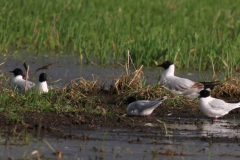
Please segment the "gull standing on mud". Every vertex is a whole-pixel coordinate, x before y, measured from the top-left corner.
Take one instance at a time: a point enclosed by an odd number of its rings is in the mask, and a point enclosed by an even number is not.
[[[209,117],[215,118],[216,121],[217,119],[217,118],[225,115],[229,113],[229,111],[234,110],[232,109],[239,108],[240,106],[240,102],[236,103],[228,103],[220,99],[217,99],[210,96],[210,91],[206,90],[202,90],[201,92],[200,90],[200,94],[199,107],[202,113]]]
[[[26,81],[23,76],[24,76],[23,73],[23,71],[19,68],[14,69],[13,71],[9,71],[14,74],[14,76],[11,81],[11,88],[14,90],[23,91],[25,89],[25,85]],[[28,90],[35,86],[35,83],[28,81],[27,82],[27,90]]]
[[[36,87],[36,92],[40,93],[38,94],[44,93],[48,93],[49,89],[48,90],[47,79],[47,75],[45,73],[41,73],[39,77],[39,81]]]
[[[147,116],[151,114],[155,108],[157,108],[163,101],[167,99],[167,96],[165,96],[161,99],[146,100],[142,100],[136,101],[136,99],[132,97],[127,100],[130,102],[130,103],[127,108],[127,115],[136,116]],[[132,102],[133,101],[135,102]]]
[[[195,82],[191,80],[183,78],[178,77],[174,75],[175,67],[175,65],[170,61],[165,61],[163,64],[159,65],[158,66],[158,67],[162,67],[165,69],[162,73],[160,81],[160,84],[166,84],[166,86],[170,89],[172,93],[179,94],[180,94],[190,99],[194,99],[198,97],[200,91],[207,88],[212,89],[216,86],[222,83],[217,82]]]

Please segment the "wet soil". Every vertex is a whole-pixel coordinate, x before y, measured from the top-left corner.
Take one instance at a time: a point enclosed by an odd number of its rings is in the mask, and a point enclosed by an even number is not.
[[[214,122],[213,118],[208,118],[201,113],[198,107],[194,106],[190,106],[172,107],[165,103],[163,103],[149,116],[124,116],[126,113],[127,104],[122,103],[121,107],[115,104],[114,103],[117,95],[107,95],[105,99],[99,99],[100,102],[101,100],[103,105],[111,105],[112,111],[117,114],[110,117],[103,115],[98,115],[89,113],[73,112],[60,113],[52,112],[28,112],[24,113],[19,111],[15,112],[18,114],[18,120],[12,121],[8,117],[8,112],[0,112],[0,131],[5,132],[7,127],[10,134],[13,128],[18,132],[25,129],[31,132],[39,132],[57,134],[64,132],[70,127],[78,127],[82,129],[92,129],[98,127],[108,127],[131,128],[148,128],[143,124],[152,123],[160,123],[156,120],[162,120],[168,125],[178,123],[189,124],[200,124],[202,117],[206,119],[210,122]],[[227,118],[234,119],[240,119],[240,109],[235,109],[225,116],[220,118],[221,121]],[[232,128],[235,129],[239,129],[240,123]],[[163,129],[163,125],[158,126],[154,126],[160,129]],[[188,120],[182,121],[181,118],[188,118]],[[61,130],[57,129],[61,127]]]
[[[43,126],[44,131],[52,132],[56,131],[48,128],[53,128],[57,126],[67,126],[92,127],[100,126],[103,127],[134,127],[138,124],[151,122],[156,122],[157,118],[163,119],[167,117],[179,118],[180,117],[191,117],[196,119],[204,117],[196,106],[173,106],[162,104],[148,117],[120,117],[126,113],[127,104],[121,104],[121,106],[117,105],[113,99],[117,99],[117,95],[108,94],[107,92],[102,92],[95,96],[105,95],[105,98],[99,99],[102,105],[111,105],[111,109],[119,115],[114,117],[106,117],[102,115],[98,115],[68,112],[59,114],[48,112],[49,113],[37,112],[23,113],[19,111],[17,113],[19,117],[19,121],[10,121],[8,118],[8,113],[4,112],[0,112],[0,129],[5,131],[6,125],[11,128],[17,127],[20,130],[24,128],[30,130],[35,130],[39,126]],[[125,68],[119,65],[111,66],[86,65],[86,59],[83,59],[82,64],[80,57],[76,55],[66,55],[56,54],[52,55],[47,53],[38,55],[22,53],[18,55],[1,55],[5,64],[1,66],[1,70],[5,71],[10,75],[8,71],[18,67],[23,69],[22,64],[25,59],[30,66],[30,75],[38,68],[53,62],[55,64],[49,69],[45,71],[50,78],[50,83],[60,79],[62,80],[54,83],[61,88],[66,82],[76,78],[83,77],[90,80],[98,78],[103,79],[97,83],[105,82],[109,85],[118,77],[125,72]],[[184,77],[194,80],[198,80],[204,77],[204,81],[210,79],[212,75],[211,72],[185,71],[177,71],[176,75],[180,76],[184,73]],[[160,74],[160,69],[155,67],[143,67],[143,71],[148,84],[152,84],[157,82]],[[233,117],[238,118],[240,115],[238,108],[223,118]]]
[[[34,136],[29,138],[29,144],[24,143],[24,135],[14,140],[11,136],[8,141],[3,135],[1,138],[6,144],[0,146],[0,159],[5,159],[9,158],[16,159],[22,157],[21,159],[36,159],[37,155],[32,153],[38,152],[41,159],[110,159],[160,159],[217,159],[236,159],[240,157],[239,150],[239,142],[240,138],[239,131],[234,127],[238,127],[240,120],[222,119],[213,122],[209,119],[189,118],[179,118],[169,117],[163,118],[155,116],[148,117],[126,117],[123,124],[118,122],[100,123],[94,126],[89,124],[82,125],[69,123],[70,126],[60,126],[49,123],[49,127],[45,124],[40,127],[41,135]],[[156,122],[155,117],[167,123],[167,133],[165,127],[160,123]],[[27,130],[39,130],[39,126],[38,126],[27,128]],[[120,124],[114,127],[105,126],[108,124]],[[71,120],[68,118],[66,119],[62,118],[58,120]],[[115,119],[107,119],[112,121]],[[130,124],[129,120],[133,121]]]
[[[103,97],[98,99],[100,106],[104,108],[106,105],[115,112],[114,116],[109,117],[89,113],[75,112],[55,113],[57,112],[23,112],[17,110],[18,120],[10,120],[7,112],[0,112],[0,130],[7,143],[7,137],[16,135],[24,130],[28,133],[32,134],[42,140],[37,146],[43,146],[45,154],[41,159],[50,159],[59,155],[59,150],[68,159],[77,159],[78,155],[84,159],[115,159],[119,158],[126,159],[156,159],[156,157],[165,158],[170,155],[169,159],[193,159],[206,159],[210,157],[220,159],[230,158],[233,159],[240,157],[238,145],[240,141],[239,137],[240,117],[240,110],[236,109],[232,111],[227,115],[216,121],[203,115],[200,111],[197,105],[192,106],[188,105],[173,106],[163,102],[150,116],[144,117],[133,117],[123,116],[126,112],[127,105],[124,101],[120,106],[116,101],[118,95],[105,92],[101,92],[90,96]],[[47,73],[54,81],[64,74],[59,85],[62,85],[69,80],[82,76],[92,80],[92,74],[101,77],[112,80],[120,75],[124,72],[124,68],[114,66],[106,70],[107,67],[93,66],[86,65],[80,66],[77,58],[63,57],[61,58],[51,58],[37,57],[30,60],[32,68],[37,68],[52,62],[56,64]],[[9,147],[13,151],[19,150],[19,154],[14,155],[17,158],[21,157],[26,151],[15,144],[9,146],[11,147],[0,146],[0,159],[4,157],[3,159],[9,158],[11,154],[5,155]],[[156,83],[158,78],[156,73],[158,69],[148,68],[144,71],[148,83]],[[12,58],[9,57],[5,60],[10,60],[4,70],[10,70],[20,65],[19,58],[12,63]],[[41,142],[46,138],[54,146],[56,152],[51,151],[46,144]],[[199,76],[196,72],[194,77],[189,74],[187,78],[197,80]],[[29,147],[31,151],[28,155],[37,147],[31,143]],[[104,135],[108,131],[107,139],[103,140]],[[104,150],[100,147],[105,141]],[[109,77],[105,77],[110,73],[115,73]],[[37,65],[36,61],[42,63]],[[70,151],[70,147],[75,148]],[[35,143],[33,139],[31,142]]]
[[[117,116],[107,117],[90,113],[86,114],[73,112],[60,113],[50,112],[32,112],[24,113],[18,112],[19,117],[19,121],[10,121],[6,112],[0,112],[0,141],[2,145],[0,145],[0,159],[37,159],[37,154],[32,153],[39,153],[39,159],[92,159],[127,159],[131,160],[138,159],[193,159],[197,160],[206,159],[231,159],[236,159],[240,157],[239,150],[240,136],[239,132],[240,122],[240,117],[239,109],[236,109],[225,116],[216,121],[206,117],[202,114],[196,106],[172,107],[163,102],[150,116],[141,116],[133,117],[123,116],[126,112],[127,104],[118,105],[114,104],[117,95],[108,95],[106,99],[101,99],[103,106],[107,104],[117,113]],[[22,133],[26,133],[33,136],[26,138]],[[29,142],[24,142],[28,139]]]

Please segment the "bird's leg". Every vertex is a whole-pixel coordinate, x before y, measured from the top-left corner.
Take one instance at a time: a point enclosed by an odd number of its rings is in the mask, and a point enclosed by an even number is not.
[[[215,117],[215,120],[217,120],[217,117]]]

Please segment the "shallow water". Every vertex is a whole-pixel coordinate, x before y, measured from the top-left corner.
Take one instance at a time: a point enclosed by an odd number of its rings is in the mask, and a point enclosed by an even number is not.
[[[163,126],[159,131],[159,124],[147,124],[149,127],[143,129],[134,128],[130,129],[108,128],[96,128],[93,130],[81,130],[81,128],[71,128],[68,134],[73,133],[79,136],[83,136],[83,132],[90,135],[90,139],[65,139],[61,137],[55,137],[47,135],[39,137],[31,137],[29,145],[21,145],[22,140],[18,140],[14,145],[0,145],[0,159],[6,159],[12,156],[14,159],[36,157],[36,155],[30,155],[33,151],[37,150],[43,159],[56,159],[53,150],[63,152],[62,159],[136,159],[200,159],[236,159],[240,156],[238,143],[235,142],[239,137],[239,131],[230,127],[240,123],[240,120],[219,120],[213,123],[205,119],[200,120],[201,123],[193,123],[197,120],[191,119],[175,119],[167,118],[172,123],[167,123],[168,132],[167,136]],[[81,65],[79,56],[59,55],[46,55],[32,56],[21,54],[21,56],[14,56],[10,55],[2,56],[0,63],[5,62],[5,64],[0,66],[0,70],[5,71],[7,75],[12,76],[8,71],[12,70],[18,67],[24,69],[22,64],[25,59],[30,66],[30,77],[34,73],[35,69],[39,68],[50,63],[55,63],[52,67],[45,71],[50,78],[50,82],[56,82],[54,84],[60,87],[71,80],[83,77],[88,80],[92,80],[94,75],[94,79],[99,78],[99,84],[103,83],[107,80],[109,86],[116,78],[125,73],[125,68],[119,65],[115,66],[109,66],[87,65],[85,59]],[[176,75],[198,81],[210,80],[213,72],[183,71],[176,70]],[[143,71],[146,78],[147,83],[152,84],[156,83],[161,72],[160,68],[150,67],[143,67]],[[1,137],[2,144],[6,141],[6,137]],[[103,140],[104,134],[107,134],[106,139]],[[38,78],[35,77],[34,81],[36,82]],[[38,77],[41,71],[36,74]],[[14,138],[11,136],[10,141]],[[132,72],[135,69],[131,68]],[[50,147],[47,143],[51,145]]]
[[[206,159],[237,159],[240,155],[239,151],[240,149],[239,144],[234,141],[239,138],[239,131],[235,129],[231,129],[231,126],[239,125],[240,120],[219,120],[213,123],[209,120],[203,119],[200,120],[201,124],[194,125],[192,119],[183,119],[179,120],[175,119],[165,119],[174,122],[167,125],[168,131],[167,136],[164,129],[160,130],[155,128],[154,126],[141,129],[137,128],[128,129],[108,128],[96,128],[92,130],[82,130],[79,128],[71,128],[67,135],[73,133],[81,137],[85,134],[89,135],[91,139],[85,139],[81,138],[72,140],[56,137],[46,135],[38,139],[31,138],[29,145],[22,146],[18,145],[0,145],[0,159],[5,159],[9,157],[15,158],[23,158],[36,157],[36,155],[31,156],[31,153],[36,150],[38,151],[42,159],[56,159],[56,155],[53,155],[54,151],[58,151],[62,152],[62,159],[104,159],[108,160],[117,159],[127,159],[131,160],[146,159],[195,159],[199,160]],[[5,137],[2,137],[2,141],[4,141]],[[104,138],[104,134],[106,134],[106,138]]]
[[[74,55],[44,54],[39,55],[22,53],[18,55],[10,55],[12,54],[1,55],[1,59],[0,63],[5,62],[4,64],[0,66],[0,70],[5,71],[7,75],[12,76],[8,71],[14,70],[16,68],[20,68],[25,71],[23,65],[24,59],[30,67],[30,79],[36,69],[37,69],[51,63],[55,64],[49,69],[45,71],[49,78],[49,84],[54,83],[56,86],[61,87],[66,83],[71,80],[83,77],[88,80],[93,80],[93,74],[95,79],[99,78],[99,84],[107,82],[107,86],[113,83],[115,79],[116,79],[121,75],[126,73],[125,67],[118,65],[113,66],[113,65],[109,66],[91,65],[86,64],[86,59],[83,59],[83,63],[81,65],[81,60],[78,55]],[[192,80],[199,81],[211,80],[212,76],[212,71],[205,71],[200,73],[197,71],[192,70],[184,71],[177,70],[176,73],[177,76],[188,78]],[[148,84],[152,84],[157,83],[160,74],[163,69],[156,67],[143,67],[143,72],[145,77]],[[37,82],[39,74],[44,71],[42,70],[35,75],[33,82]],[[132,73],[135,68],[131,67],[130,69]],[[222,78],[222,74],[217,77]]]

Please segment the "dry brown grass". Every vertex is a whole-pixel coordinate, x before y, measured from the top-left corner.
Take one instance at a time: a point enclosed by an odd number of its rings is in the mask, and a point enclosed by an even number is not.
[[[145,86],[143,85],[144,75],[142,71],[142,67],[132,73],[122,75],[107,89],[105,84],[99,85],[96,80],[88,81],[83,78],[78,78],[80,79],[73,80],[67,84],[61,89],[56,90],[55,92],[58,96],[63,92],[66,99],[78,101],[80,96],[82,100],[87,101],[92,101],[88,97],[101,94],[104,95],[111,95],[112,98],[111,103],[119,104],[127,101],[128,97],[135,96],[138,100],[142,99],[146,99],[161,98],[166,95],[170,101],[166,103],[172,106],[180,108],[186,106],[196,106],[196,101],[192,101],[187,99],[182,96],[177,96],[172,94],[165,86],[157,85],[151,85]]]
[[[168,99],[165,104],[173,107],[182,108],[191,107],[195,108],[198,107],[198,100],[193,101],[188,99],[181,96],[172,94],[165,86],[158,85],[152,84],[154,85],[143,86],[144,75],[142,71],[142,65],[140,68],[132,73],[125,74],[120,76],[108,89],[105,84],[99,85],[97,80],[88,81],[83,78],[80,78],[72,81],[63,88],[57,92],[65,92],[66,99],[79,99],[80,96],[88,102],[88,95],[98,95],[96,94],[110,95],[115,98],[111,102],[118,104],[124,102],[126,102],[127,98],[133,96],[137,98],[138,100],[142,99],[146,99],[161,98],[166,95]],[[226,100],[240,100],[240,95],[239,82],[238,78],[230,78],[228,81],[220,85],[214,89],[211,93],[212,97],[220,98]]]
[[[133,90],[137,89],[142,88],[142,84],[143,76],[142,67],[143,67],[142,65],[139,69],[134,72],[133,73],[120,76],[116,81],[116,83],[115,83],[113,88],[112,89],[117,91],[118,94],[131,90]]]
[[[107,88],[105,83],[101,85],[98,84],[98,79],[94,79],[94,74],[93,76],[93,80],[89,81],[83,78],[79,78],[71,81],[65,85],[62,89],[55,89],[52,97],[50,98],[53,100],[59,99],[59,97],[67,101],[74,101],[79,105],[78,100],[88,103],[93,103],[101,101],[88,98],[98,95],[109,96],[111,95],[111,103],[120,104],[118,103],[126,102],[127,98],[132,96],[136,97],[138,100],[142,99],[146,99],[161,98],[164,96],[168,96],[168,101],[166,101],[166,105],[180,108],[188,106],[193,107],[191,106],[198,107],[198,100],[193,101],[183,97],[184,96],[175,95],[170,92],[167,87],[160,85],[155,84],[146,86],[143,85],[144,78],[144,74],[142,70],[143,66],[140,67],[140,68],[131,73],[127,71],[127,74],[123,75],[116,79],[114,83]],[[220,85],[214,89],[211,93],[212,97],[220,98],[226,100],[240,100],[239,77],[237,78],[231,78],[226,82]],[[0,90],[3,90],[8,80],[4,75],[4,73],[0,72]]]
[[[28,95],[23,95],[30,101],[34,101],[31,103],[39,104],[38,99],[45,106],[49,107],[48,111],[53,111],[57,113],[66,113],[70,116],[75,117],[81,121],[85,121],[87,116],[104,117],[104,122],[109,117],[118,117],[115,115],[122,115],[126,114],[127,100],[129,97],[134,96],[138,100],[144,100],[157,98],[161,98],[166,95],[168,98],[159,108],[155,113],[159,115],[163,115],[170,113],[175,116],[180,114],[186,116],[192,115],[194,116],[199,115],[198,100],[190,100],[179,95],[175,95],[170,92],[167,87],[158,84],[148,85],[144,85],[144,75],[142,71],[142,67],[141,67],[133,72],[123,75],[116,79],[114,83],[110,87],[106,87],[106,84],[99,85],[97,78],[89,81],[83,78],[79,78],[71,81],[62,88],[58,88],[43,96],[46,96],[47,101],[42,101],[41,97],[36,98],[35,93],[31,93]],[[240,100],[240,95],[239,82],[238,78],[230,78],[228,81],[215,88],[211,93],[212,97],[216,97],[230,102]],[[10,105],[21,104],[22,107],[26,107],[24,103],[26,98],[19,96],[10,90],[7,93],[5,88],[0,85],[3,92],[10,94],[5,97],[12,97]],[[3,85],[6,79],[2,78],[0,82]]]
[[[215,88],[211,93],[211,96],[214,97],[222,99],[227,99],[240,100],[240,94],[239,81],[239,77],[237,78],[229,78],[229,80]]]

